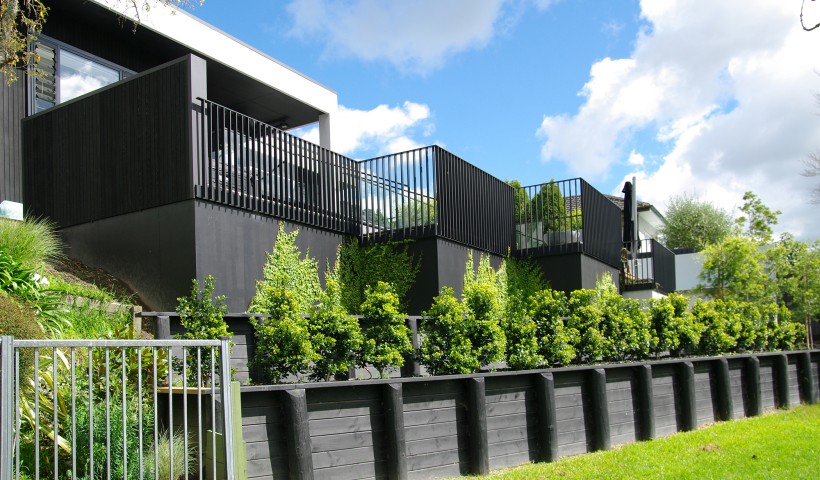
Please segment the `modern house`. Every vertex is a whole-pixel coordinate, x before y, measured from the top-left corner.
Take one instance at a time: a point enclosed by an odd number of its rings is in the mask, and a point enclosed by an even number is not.
[[[2,87],[0,105],[5,133],[2,141],[0,199],[22,202],[29,214],[49,216],[57,223],[73,257],[106,270],[130,283],[150,310],[173,310],[177,298],[189,291],[191,279],[215,275],[218,293],[228,295],[230,311],[245,311],[281,221],[300,230],[299,242],[324,266],[341,242],[352,236],[364,243],[411,239],[410,250],[421,258],[420,272],[411,295],[411,314],[425,310],[442,285],[460,287],[469,250],[489,253],[498,262],[505,254],[535,259],[554,288],[566,290],[592,286],[603,271],[618,279],[621,268],[621,212],[617,205],[580,178],[515,188],[436,146],[360,161],[333,152],[330,143],[336,93],[184,12],[172,15],[160,8],[142,14],[136,32],[101,0],[49,1],[50,13],[37,47],[45,75]],[[320,145],[287,134],[288,129],[319,122]],[[671,285],[652,274],[642,284],[652,289]],[[649,240],[650,264],[657,270],[656,244]]]

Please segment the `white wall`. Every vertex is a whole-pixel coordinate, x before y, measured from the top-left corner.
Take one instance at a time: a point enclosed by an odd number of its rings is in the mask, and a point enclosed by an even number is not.
[[[698,285],[699,281],[698,277],[702,269],[703,261],[703,256],[699,253],[691,253],[689,254],[679,254],[675,256],[676,280],[676,289],[679,291],[686,291],[694,289]]]

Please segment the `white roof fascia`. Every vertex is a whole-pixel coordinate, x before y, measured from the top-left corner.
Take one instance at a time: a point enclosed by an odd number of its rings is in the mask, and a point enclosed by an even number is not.
[[[239,71],[326,114],[336,113],[338,106],[337,94],[328,88],[181,9],[159,3],[149,10],[139,10],[139,28],[147,28],[188,47],[194,51],[218,61]],[[132,21],[137,21],[133,8],[127,8],[131,2],[98,0],[88,0],[117,13]]]

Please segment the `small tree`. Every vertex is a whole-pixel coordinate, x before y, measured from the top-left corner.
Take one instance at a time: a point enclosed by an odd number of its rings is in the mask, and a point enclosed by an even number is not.
[[[404,355],[412,351],[412,344],[410,339],[411,331],[405,324],[406,315],[399,308],[399,299],[390,284],[379,281],[375,287],[366,289],[364,302],[361,307],[364,342],[362,356],[360,365],[364,367],[369,364],[376,368],[381,378],[386,378],[387,368],[400,368],[404,363]]]
[[[455,297],[452,289],[448,287],[443,287],[440,294],[435,298],[431,307],[424,315],[423,320],[420,324],[420,329],[424,336],[419,351],[419,359],[432,375],[455,374],[466,374],[474,372],[479,368],[479,360],[468,335],[468,325],[464,315],[464,309]]]
[[[504,360],[506,346],[506,338],[498,320],[503,312],[503,295],[499,289],[496,274],[489,261],[489,256],[481,255],[477,272],[473,268],[473,255],[469,252],[464,280],[463,301],[465,305],[471,344],[478,350],[479,365],[484,366]]]
[[[769,208],[752,192],[748,191],[743,195],[744,204],[740,209],[744,215],[736,219],[736,224],[743,234],[750,238],[759,244],[767,244],[771,242],[773,233],[773,226],[778,223],[778,216],[783,212],[777,211],[773,211]]]
[[[255,331],[256,347],[253,359],[249,364],[260,376],[260,383],[279,383],[290,375],[298,376],[307,371],[312,361],[319,360],[311,344],[307,320],[299,313],[299,302],[295,293],[288,289],[268,285],[261,293],[266,301],[260,305],[260,310],[256,312],[269,314],[269,318],[250,318]]]
[[[670,248],[692,248],[696,251],[702,251],[707,245],[720,242],[732,233],[732,221],[730,215],[724,210],[719,208],[708,202],[700,201],[695,197],[684,195],[672,197],[669,202],[665,216],[666,222],[659,232],[666,246]]]
[[[178,304],[176,311],[179,316],[181,325],[185,328],[185,333],[180,337],[186,339],[218,339],[224,336],[230,336],[230,331],[223,317],[227,312],[224,295],[214,297],[215,280],[213,276],[207,275],[201,292],[198,281],[193,279],[191,293],[186,297],[177,298]],[[196,382],[198,369],[202,374],[200,378],[204,382],[208,382],[210,378],[211,349],[201,349],[198,361],[197,354],[198,348],[193,347],[188,350],[187,362],[190,378]]]
[[[506,361],[509,368],[516,369],[523,369],[536,368],[542,365],[544,360],[540,354],[536,334],[536,325],[527,313],[529,303],[531,299],[537,292],[545,287],[542,273],[538,265],[527,259],[516,259],[508,255],[496,275],[496,279],[502,300],[503,315],[501,324],[506,340]]]
[[[700,280],[697,291],[707,294],[718,300],[737,300],[757,302],[767,297],[770,281],[763,267],[765,258],[759,249],[758,244],[748,237],[728,237],[719,243],[708,246],[703,252],[704,262],[699,276]]]
[[[263,279],[257,282],[256,293],[251,302],[249,308],[249,313],[263,313],[270,310],[272,300],[266,296],[281,289],[290,291],[296,304],[296,309],[299,314],[310,314],[321,290],[318,274],[318,265],[315,259],[311,257],[308,249],[303,259],[295,243],[299,233],[298,229],[289,233],[285,232],[284,223],[280,222],[277,237],[271,253],[266,254],[266,262],[263,268]],[[282,299],[277,299],[275,304],[280,305]]]
[[[338,278],[339,259],[337,251],[337,259],[333,271],[328,264],[325,282],[326,286],[320,297],[320,301],[310,319],[308,327],[310,332],[312,345],[316,354],[316,358],[311,375],[311,379],[328,381],[332,375],[344,374],[354,365],[358,353],[361,349],[364,340],[358,320],[348,315],[341,302],[341,290]]]

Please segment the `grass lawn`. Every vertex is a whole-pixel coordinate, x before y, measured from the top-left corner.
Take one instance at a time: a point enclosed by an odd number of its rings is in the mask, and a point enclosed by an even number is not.
[[[720,423],[693,432],[681,433],[653,441],[626,445],[609,451],[564,458],[554,463],[531,464],[499,471],[483,478],[494,479],[668,479],[801,479],[820,478],[817,461],[820,451],[820,405],[797,407],[788,411],[780,411],[753,418]]]

